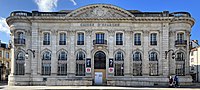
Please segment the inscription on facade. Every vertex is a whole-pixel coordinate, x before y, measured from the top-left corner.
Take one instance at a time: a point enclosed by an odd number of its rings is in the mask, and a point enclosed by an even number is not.
[[[120,26],[120,24],[118,23],[80,23],[80,26],[87,27],[85,26],[89,27],[87,26],[94,27],[92,26],[96,27],[94,26],[100,27],[104,27],[109,26],[113,27],[114,26]]]

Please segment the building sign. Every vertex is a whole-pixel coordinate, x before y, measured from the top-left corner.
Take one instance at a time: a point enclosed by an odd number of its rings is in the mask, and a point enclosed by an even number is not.
[[[114,68],[112,67],[110,68],[109,69],[109,73],[114,73]]]
[[[86,60],[86,67],[91,67],[91,60],[92,59],[88,58]]]
[[[89,67],[90,68],[86,68],[86,73],[91,73],[91,68]]]
[[[89,27],[87,26],[94,27],[110,27],[108,26],[113,27],[120,26],[120,24],[118,23],[80,23],[80,26],[85,27]]]
[[[113,67],[113,58],[109,58],[109,67]]]

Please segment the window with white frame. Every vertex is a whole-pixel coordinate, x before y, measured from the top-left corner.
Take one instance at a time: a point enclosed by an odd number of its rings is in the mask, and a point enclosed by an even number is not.
[[[124,56],[122,52],[120,51],[118,51],[115,55],[114,68],[114,75],[117,76],[124,76]]]
[[[20,51],[17,55],[16,63],[15,72],[16,75],[24,75],[25,73],[25,65],[24,67],[25,63],[25,56],[24,52]]]
[[[76,56],[76,76],[85,76],[85,61],[86,57],[85,59],[85,53],[81,51],[79,51]]]
[[[59,45],[66,45],[66,33],[60,33],[60,36]]]
[[[176,55],[176,75],[185,75],[185,60],[184,53],[182,52],[178,52]]]
[[[49,51],[45,51],[43,54],[42,63],[42,75],[50,75],[51,73],[51,53]]]
[[[67,75],[67,53],[63,51],[62,50],[59,54],[58,61],[58,75]]]
[[[84,45],[84,33],[80,32],[79,31],[78,36],[77,45]]]
[[[141,53],[139,52],[135,52],[133,55],[133,76],[141,76],[142,74],[142,60]]]
[[[15,44],[25,44],[25,40],[24,33],[22,32],[17,32],[17,38],[14,39]]]
[[[156,52],[151,52],[149,55],[149,74],[150,76],[154,76],[158,75],[158,57]]]
[[[177,40],[180,41],[184,40],[184,33],[180,32],[181,33],[177,33]]]
[[[123,45],[123,33],[116,33],[116,45]]]
[[[134,45],[141,45],[141,33],[135,33],[134,36]]]
[[[151,33],[150,36],[151,41],[150,39],[150,45],[157,45],[157,33]]]
[[[43,41],[43,45],[50,45],[50,33],[46,32],[42,35],[44,36]]]

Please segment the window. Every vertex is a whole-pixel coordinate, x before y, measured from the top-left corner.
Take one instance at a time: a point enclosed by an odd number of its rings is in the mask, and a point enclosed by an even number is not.
[[[178,52],[176,55],[176,75],[185,75],[185,64],[184,53],[182,52]]]
[[[154,76],[158,75],[158,62],[157,53],[155,52],[151,52],[149,56],[149,74],[150,76]]]
[[[142,74],[142,60],[141,53],[139,52],[135,52],[133,55],[133,76],[141,76]]]
[[[60,33],[60,36],[59,45],[66,45],[66,34],[64,33]]]
[[[177,40],[180,41],[184,40],[184,33],[177,33]]]
[[[135,40],[134,44],[137,45],[141,45],[141,34],[140,33],[136,33],[134,36],[134,42]]]
[[[123,45],[123,33],[116,33],[116,45]]]
[[[6,52],[6,58],[9,59],[9,54],[10,53]]]
[[[43,55],[42,64],[42,75],[50,75],[51,73],[51,53],[49,51],[45,51]]]
[[[2,51],[0,51],[0,57],[2,57]]]
[[[77,53],[76,58],[76,76],[85,76],[85,54],[81,51]]]
[[[58,75],[67,75],[67,56],[66,52],[62,51],[59,53],[58,62]]]
[[[84,45],[84,33],[78,33],[78,36],[77,45]]]
[[[50,33],[44,33],[44,36],[43,45],[50,45]]]
[[[151,35],[150,39],[151,37],[150,44],[153,45],[157,45],[157,37],[156,39],[157,33],[151,33],[150,37]]]
[[[14,39],[14,43],[17,44],[25,44],[25,41],[23,32],[17,32],[17,38]]]
[[[114,75],[117,76],[124,76],[124,57],[122,52],[118,51],[115,55],[115,60],[114,65],[115,63],[114,68],[115,68],[114,71]]]
[[[25,61],[25,54],[23,52],[19,52],[17,55],[16,64],[15,71],[16,69],[15,74],[18,75],[24,75],[25,73],[25,65],[24,67]]]
[[[103,33],[96,33],[96,39],[95,44],[105,44],[106,42],[104,38],[105,34]]]

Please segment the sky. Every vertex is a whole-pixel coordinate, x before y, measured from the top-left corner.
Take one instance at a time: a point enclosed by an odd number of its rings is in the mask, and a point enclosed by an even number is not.
[[[90,4],[104,3],[105,4],[112,4],[120,7],[127,10],[138,10],[144,12],[163,12],[161,11],[177,12],[182,11],[189,12],[195,20],[195,24],[192,28],[191,36],[191,40],[198,40],[200,43],[200,30],[199,32],[200,26],[200,14],[199,16],[200,9],[199,11],[200,0],[0,0],[0,38],[1,42],[3,42],[8,43],[10,39],[10,33],[9,28],[5,20],[6,20],[7,17],[9,17],[10,13],[14,11],[26,11],[30,12],[35,11],[43,11],[48,12],[64,10],[72,10],[77,9],[83,6]]]

